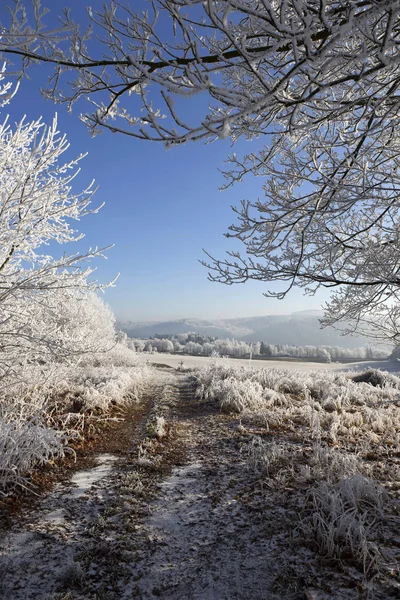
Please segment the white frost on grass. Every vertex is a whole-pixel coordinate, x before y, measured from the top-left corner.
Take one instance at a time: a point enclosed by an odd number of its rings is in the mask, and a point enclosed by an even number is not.
[[[81,364],[76,365],[60,364],[50,372],[47,366],[40,367],[35,365],[25,373],[25,380],[9,388],[5,384],[0,393],[0,496],[12,493],[16,486],[29,486],[29,473],[34,466],[42,464],[63,456],[70,439],[82,434],[91,421],[98,421],[106,417],[110,410],[140,401],[148,389],[154,376],[154,371],[146,365],[130,361],[125,354],[125,366],[119,352],[116,360],[118,365],[113,364],[109,355],[103,365]]]
[[[7,485],[18,485],[24,487],[27,482],[22,475],[28,471],[35,465],[43,464],[51,460],[64,456],[64,445],[61,432],[56,431],[40,422],[28,421],[21,419],[10,418],[10,415],[2,415],[0,409],[0,497],[7,494]]]
[[[299,505],[302,518],[298,531],[306,544],[313,544],[318,553],[341,561],[344,556],[349,557],[362,573],[365,581],[372,585],[373,578],[385,571],[390,572],[394,550],[381,547],[391,540],[392,521],[397,523],[395,497],[387,492],[395,488],[400,478],[398,455],[400,447],[400,378],[393,374],[371,369],[362,373],[304,372],[283,371],[275,369],[252,369],[216,362],[212,365],[198,370],[193,378],[197,397],[215,404],[225,411],[240,414],[240,431],[245,434],[257,426],[257,435],[251,435],[241,450],[247,459],[248,468],[262,481],[277,488],[300,490]],[[382,531],[387,539],[382,543]],[[267,442],[262,438],[268,432]]]
[[[379,372],[373,380],[379,381],[378,386],[362,381],[360,374],[353,373],[315,372],[299,372],[274,369],[253,369],[221,363],[214,364],[195,371],[196,396],[217,403],[224,411],[241,413],[242,418],[257,419],[263,426],[272,427],[307,428],[312,439],[322,437],[331,443],[342,441],[371,446],[379,444],[395,448],[400,448],[400,378],[392,374]],[[367,371],[364,378],[369,379],[375,373]]]

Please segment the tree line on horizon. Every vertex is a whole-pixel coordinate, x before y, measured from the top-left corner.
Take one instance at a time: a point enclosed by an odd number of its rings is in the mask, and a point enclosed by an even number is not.
[[[387,359],[390,353],[387,349],[369,346],[359,347],[351,349],[337,346],[307,344],[307,345],[272,344],[261,341],[247,343],[242,340],[206,336],[193,332],[175,334],[156,334],[148,338],[126,338],[126,343],[138,352],[147,352],[176,353],[205,356],[226,356],[238,358],[262,357],[267,358],[293,358],[315,360],[328,363],[332,361],[349,360],[378,360]]]

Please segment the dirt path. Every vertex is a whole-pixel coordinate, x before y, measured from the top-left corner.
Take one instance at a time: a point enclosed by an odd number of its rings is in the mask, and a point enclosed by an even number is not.
[[[112,599],[121,598],[222,599],[271,598],[271,576],[267,558],[276,552],[260,526],[260,518],[238,501],[238,489],[244,487],[243,472],[248,478],[236,432],[232,430],[232,422],[211,407],[194,402],[189,377],[182,375],[162,375],[154,390],[154,405],[148,416],[147,432],[151,431],[157,417],[166,420],[168,435],[145,436],[142,428],[123,458],[110,454],[97,456],[98,466],[74,474],[69,484],[61,483],[32,510],[21,516],[2,540],[0,555],[0,596],[5,599]]]
[[[150,506],[149,518],[139,524],[140,536],[150,542],[142,548],[141,555],[134,568],[133,579],[137,581],[134,591],[143,599],[158,597],[176,599],[254,599],[271,598],[271,573],[266,566],[266,560],[271,557],[272,548],[252,510],[246,511],[238,499],[238,488],[243,487],[241,472],[246,472],[243,458],[240,454],[240,446],[230,421],[212,408],[194,403],[190,383],[183,380],[177,388],[179,404],[175,414],[175,427],[179,433],[179,440],[185,449],[186,459],[182,466],[174,467],[170,476],[159,482],[157,498]],[[127,589],[122,597],[131,598],[131,591]]]

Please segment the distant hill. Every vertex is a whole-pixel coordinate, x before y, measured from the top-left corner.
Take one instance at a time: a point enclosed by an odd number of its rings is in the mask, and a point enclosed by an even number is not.
[[[322,311],[311,310],[297,312],[287,315],[276,315],[220,320],[213,321],[209,320],[185,319],[170,321],[145,323],[126,321],[117,322],[117,326],[131,337],[136,338],[146,338],[159,334],[175,334],[192,332],[222,338],[234,338],[249,342],[262,341],[273,344],[306,345],[329,345],[350,348],[367,345],[368,340],[360,337],[343,336],[332,328],[320,329],[319,319],[322,315]]]

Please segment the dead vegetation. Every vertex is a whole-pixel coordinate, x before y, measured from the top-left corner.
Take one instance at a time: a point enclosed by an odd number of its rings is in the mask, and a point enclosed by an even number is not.
[[[211,367],[199,369],[196,374],[196,395],[205,401],[214,402],[224,411],[239,413],[240,419],[239,430],[243,436],[242,453],[246,456],[248,467],[269,489],[290,490],[290,502],[282,495],[282,508],[290,509],[293,547],[306,548],[341,569],[346,568],[360,574],[358,584],[362,598],[383,598],[396,597],[400,590],[398,539],[396,532],[400,524],[399,508],[400,472],[399,456],[400,446],[400,379],[394,375],[373,370],[358,374],[332,373],[298,373],[273,370],[253,370],[216,363]]]

